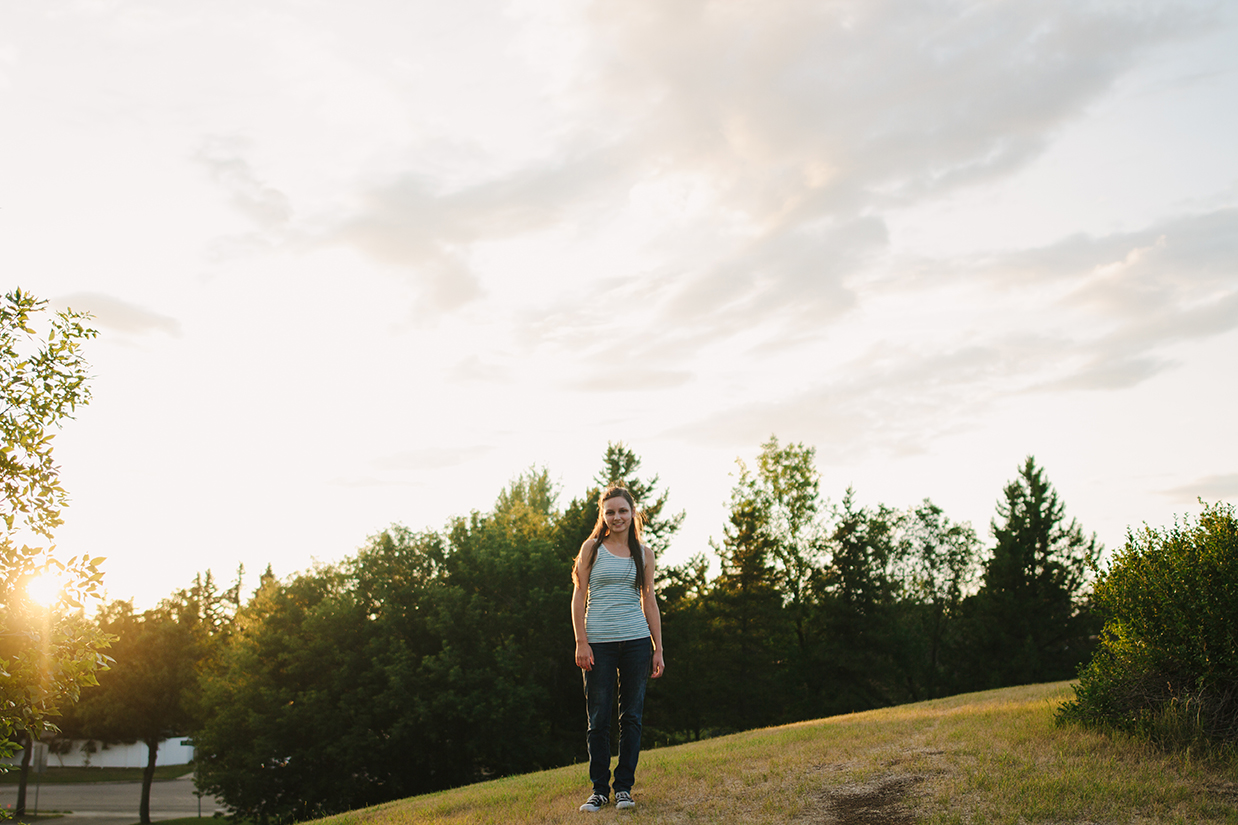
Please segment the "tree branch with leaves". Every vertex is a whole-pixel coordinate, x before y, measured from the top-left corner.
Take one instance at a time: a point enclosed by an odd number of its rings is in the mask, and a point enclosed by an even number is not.
[[[46,325],[36,324],[48,303],[17,288],[0,299],[0,486],[5,491],[0,507],[0,756],[12,753],[15,732],[26,743],[27,753],[40,734],[57,729],[50,719],[59,715],[62,706],[76,702],[83,686],[95,684],[95,672],[107,665],[107,636],[81,617],[83,604],[102,595],[101,557],[75,556],[64,563],[53,555],[52,535],[69,500],[52,457],[53,430],[90,400],[88,367],[81,346],[98,333],[87,325],[89,315],[70,310],[54,313]],[[37,583],[49,585],[36,600],[32,591]]]

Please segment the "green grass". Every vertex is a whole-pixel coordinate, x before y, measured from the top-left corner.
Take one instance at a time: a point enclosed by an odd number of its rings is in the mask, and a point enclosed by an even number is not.
[[[48,784],[69,784],[103,782],[141,781],[144,768],[64,767],[49,767],[40,777],[32,772],[28,778],[28,785],[32,787],[37,783]],[[193,765],[171,765],[155,767],[155,781],[173,779],[192,773]],[[20,769],[16,767],[0,775],[0,784],[15,785],[19,783]]]
[[[1238,771],[1234,767],[1163,753],[1135,740],[1054,724],[1053,709],[1070,695],[1068,682],[986,692],[749,732],[642,753],[635,796],[639,807],[633,812],[604,811],[590,816],[589,822],[693,823],[860,822],[870,825],[994,825],[1032,823],[1238,823]],[[322,825],[416,825],[420,823],[581,823],[577,808],[589,792],[585,765],[513,777],[394,802],[321,820]]]

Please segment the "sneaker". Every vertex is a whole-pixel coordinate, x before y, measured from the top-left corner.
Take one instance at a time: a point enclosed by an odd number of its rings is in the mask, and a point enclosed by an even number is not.
[[[596,812],[608,804],[608,797],[597,793],[593,793],[584,804],[578,809],[583,812]]]
[[[629,792],[624,791],[616,792],[616,809],[631,809],[635,807],[635,804]]]

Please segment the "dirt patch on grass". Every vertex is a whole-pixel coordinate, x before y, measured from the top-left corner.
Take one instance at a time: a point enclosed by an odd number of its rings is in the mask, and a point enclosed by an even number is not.
[[[914,825],[914,809],[907,801],[908,794],[926,777],[912,774],[888,774],[860,783],[850,783],[828,790],[821,794],[816,804],[806,811],[801,821],[833,825]]]
[[[915,822],[917,798],[923,794],[922,784],[933,780],[943,772],[940,760],[945,751],[931,748],[904,748],[890,754],[880,762],[886,770],[878,775],[841,782],[839,774],[851,773],[861,766],[858,760],[813,766],[809,773],[834,775],[818,793],[815,800],[801,814],[799,821],[824,825],[911,825]]]

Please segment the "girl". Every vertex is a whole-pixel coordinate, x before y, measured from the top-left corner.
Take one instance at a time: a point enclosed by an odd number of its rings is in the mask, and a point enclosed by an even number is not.
[[[619,712],[619,758],[614,774],[616,808],[635,808],[631,795],[640,749],[641,723],[647,677],[660,678],[665,668],[659,609],[654,591],[655,553],[640,542],[640,521],[629,491],[614,485],[600,494],[599,517],[590,537],[582,545],[573,567],[572,617],[576,643],[575,660],[583,672],[588,718],[588,747],[592,793],[580,811],[596,812],[608,803],[611,788],[609,728],[617,681]]]

